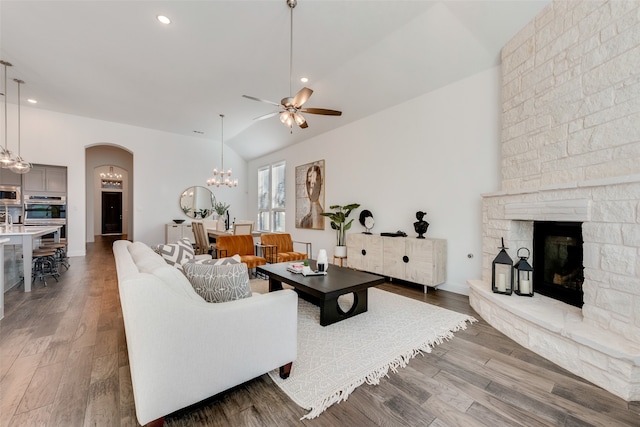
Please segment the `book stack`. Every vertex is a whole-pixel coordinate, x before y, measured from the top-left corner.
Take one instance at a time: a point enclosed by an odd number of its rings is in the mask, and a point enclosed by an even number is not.
[[[304,264],[302,263],[304,262],[298,262],[294,263],[290,263],[287,267],[287,270],[293,273],[300,274],[302,273]]]

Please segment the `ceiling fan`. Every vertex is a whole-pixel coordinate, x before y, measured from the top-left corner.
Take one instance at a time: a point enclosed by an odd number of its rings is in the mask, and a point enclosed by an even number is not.
[[[341,116],[342,112],[336,110],[317,108],[302,108],[313,92],[314,91],[304,86],[296,95],[283,98],[279,103],[246,95],[241,96],[253,100],[270,104],[279,108],[279,110],[274,112],[263,115],[256,118],[253,120],[260,120],[279,115],[280,121],[292,130],[293,124],[297,124],[301,128],[307,128],[308,126],[305,118],[301,113],[335,116]],[[293,34],[293,10],[297,4],[297,0],[285,0],[291,11],[290,53],[290,95],[292,92]]]

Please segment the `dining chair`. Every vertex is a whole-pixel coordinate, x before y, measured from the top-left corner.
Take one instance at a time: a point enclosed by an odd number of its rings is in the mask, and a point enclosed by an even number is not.
[[[233,234],[236,235],[251,235],[252,233],[253,223],[235,223],[233,229]]]

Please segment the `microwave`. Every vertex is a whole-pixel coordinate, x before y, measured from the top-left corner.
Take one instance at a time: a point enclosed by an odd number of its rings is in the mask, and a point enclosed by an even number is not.
[[[0,204],[13,205],[21,205],[21,187],[13,185],[0,185]]]

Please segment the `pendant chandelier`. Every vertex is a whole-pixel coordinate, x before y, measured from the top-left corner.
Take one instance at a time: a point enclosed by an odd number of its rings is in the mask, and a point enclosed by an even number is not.
[[[7,140],[8,142],[7,131],[8,126],[7,119],[7,67],[11,67],[12,64],[3,60],[0,60],[0,64],[3,65],[4,71],[4,84],[3,88],[4,106],[4,145],[0,151],[0,167],[4,168],[8,168],[12,166],[15,162],[13,155],[7,148]]]
[[[224,156],[223,152],[224,146],[224,136],[223,132],[224,122],[223,124],[224,115],[220,113],[221,121],[221,167],[219,171],[216,167],[213,170],[213,177],[207,180],[207,186],[213,186],[220,187],[221,185],[225,185],[228,187],[238,187],[238,179],[233,180],[231,179],[232,171],[233,170],[229,169],[225,172],[224,167]]]
[[[21,157],[21,148],[20,141],[21,143],[20,124],[20,85],[25,83],[19,79],[14,79],[18,86],[18,154],[15,159],[15,162],[10,166],[10,170],[15,173],[22,174],[28,173],[32,168],[32,164],[23,160]]]

